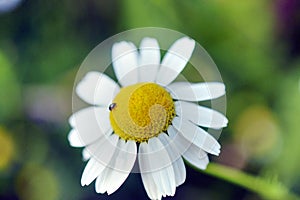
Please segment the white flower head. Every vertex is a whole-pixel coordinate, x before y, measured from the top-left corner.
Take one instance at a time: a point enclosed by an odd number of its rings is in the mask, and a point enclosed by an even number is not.
[[[225,85],[221,82],[205,82],[195,83],[174,81],[186,66],[194,51],[195,41],[187,37],[182,37],[174,42],[162,58],[158,41],[153,38],[146,37],[142,39],[138,50],[132,42],[124,41],[116,43],[112,46],[111,53],[113,67],[118,83],[104,73],[94,71],[88,72],[77,85],[75,91],[82,100],[91,105],[74,113],[69,120],[72,129],[68,136],[70,144],[75,147],[83,147],[83,158],[88,161],[82,175],[81,182],[82,186],[87,185],[96,179],[95,188],[98,193],[113,193],[121,186],[131,172],[137,172],[133,165],[137,162],[144,186],[150,199],[160,199],[166,196],[173,196],[177,186],[181,185],[186,180],[186,171],[183,159],[200,169],[205,169],[209,161],[208,154],[219,155],[220,151],[220,146],[216,139],[205,130],[204,128],[221,129],[227,125],[228,120],[223,114],[215,110],[198,104],[198,102],[219,98],[225,94]]]

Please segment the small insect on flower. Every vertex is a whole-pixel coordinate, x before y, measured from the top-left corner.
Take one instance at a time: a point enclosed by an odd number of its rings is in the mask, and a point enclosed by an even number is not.
[[[115,108],[117,104],[115,103],[113,103],[109,105],[109,110],[111,111]]]

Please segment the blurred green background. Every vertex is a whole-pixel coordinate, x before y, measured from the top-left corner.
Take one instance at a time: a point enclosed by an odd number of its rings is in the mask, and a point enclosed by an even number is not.
[[[90,50],[108,37],[125,30],[138,27],[153,26],[169,28],[185,33],[196,40],[206,49],[217,64],[227,88],[227,94],[229,126],[223,132],[219,140],[222,145],[222,152],[218,158],[212,157],[213,162],[220,163],[263,178],[271,182],[279,182],[296,194],[300,194],[300,14],[300,0],[294,0],[209,0],[126,0],[121,1],[97,0],[78,1],[68,0],[59,1],[25,0],[0,0],[0,199],[43,199],[47,200],[64,199],[147,199],[139,174],[132,174],[121,188],[111,196],[96,194],[93,184],[83,189],[80,185],[80,177],[85,164],[81,159],[81,150],[68,146],[67,135],[70,128],[67,121],[71,113],[71,93],[77,69]],[[187,182],[178,188],[174,199],[227,199],[258,200],[263,199],[259,195],[225,181],[198,172],[187,166]]]

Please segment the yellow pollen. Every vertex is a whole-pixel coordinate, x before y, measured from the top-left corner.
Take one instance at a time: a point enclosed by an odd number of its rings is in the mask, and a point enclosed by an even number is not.
[[[175,115],[175,110],[173,101],[171,95],[162,87],[154,83],[139,83],[122,88],[113,101],[113,103],[110,107],[110,122],[115,133],[125,140],[133,140],[137,142],[143,142],[147,141],[151,138],[157,136],[161,133],[166,131]]]

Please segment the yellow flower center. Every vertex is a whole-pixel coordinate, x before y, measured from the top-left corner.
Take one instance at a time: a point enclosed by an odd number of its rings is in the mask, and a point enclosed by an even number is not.
[[[125,140],[133,140],[137,142],[143,142],[147,141],[151,138],[157,136],[161,133],[167,130],[167,129],[175,115],[174,103],[170,94],[162,87],[154,83],[139,83],[122,88],[109,107],[110,111],[110,122],[115,133]]]

